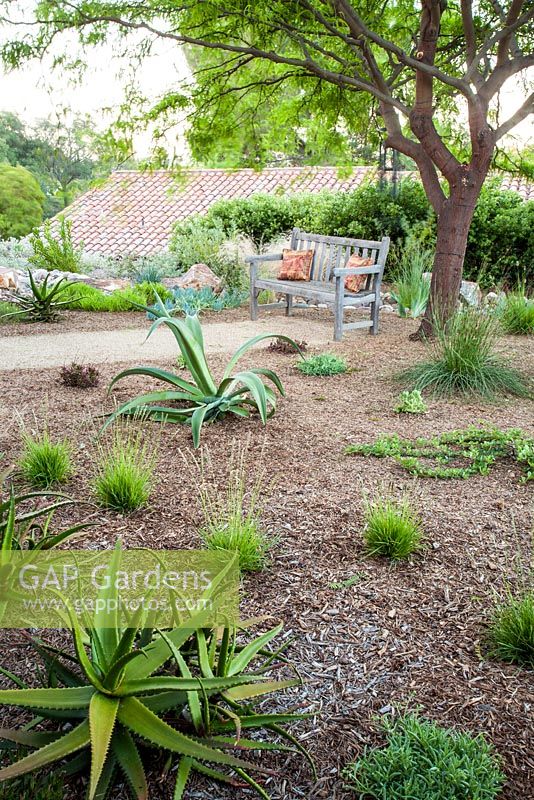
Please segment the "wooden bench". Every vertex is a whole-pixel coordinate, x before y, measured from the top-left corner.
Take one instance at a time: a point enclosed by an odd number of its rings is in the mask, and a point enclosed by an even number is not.
[[[383,237],[380,242],[319,235],[304,232],[295,227],[292,232],[290,248],[294,250],[305,249],[315,249],[309,281],[290,281],[264,277],[259,274],[259,265],[264,262],[281,261],[282,253],[251,256],[246,259],[250,266],[250,315],[252,320],[257,320],[259,308],[267,309],[285,306],[286,315],[290,315],[292,308],[309,307],[310,303],[333,307],[335,316],[334,341],[340,341],[344,331],[360,328],[370,328],[370,333],[377,335],[380,304],[380,289],[390,241],[389,237]],[[348,306],[370,306],[370,320],[344,323],[344,309]],[[348,292],[345,287],[346,275],[367,275],[363,289],[356,293]],[[258,305],[258,294],[263,290],[285,294],[285,301]],[[354,254],[373,259],[373,266],[355,268],[345,268],[347,261]],[[293,297],[303,298],[306,302],[293,305]]]

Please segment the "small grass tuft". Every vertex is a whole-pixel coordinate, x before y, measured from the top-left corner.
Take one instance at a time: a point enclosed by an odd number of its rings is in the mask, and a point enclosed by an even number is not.
[[[100,446],[99,458],[93,486],[96,497],[102,505],[123,512],[132,512],[146,505],[151,491],[156,459],[156,453],[153,446],[149,446],[143,440],[142,433],[125,426],[124,428],[116,427],[109,442]]]
[[[347,372],[348,368],[346,360],[331,353],[324,353],[318,355],[312,356],[296,363],[296,368],[302,373],[309,376],[331,376]]]
[[[365,527],[363,535],[366,549],[370,556],[385,556],[393,560],[403,559],[422,548],[422,534],[421,521],[408,496],[404,495],[399,499],[394,499],[387,497],[379,497],[373,500],[365,499]]]
[[[60,371],[60,379],[65,386],[75,388],[93,388],[99,385],[100,373],[97,367],[91,364],[80,364],[72,361],[71,364],[63,366]]]
[[[409,713],[392,721],[386,720],[382,723],[387,741],[386,748],[366,748],[361,758],[344,769],[343,776],[356,796],[368,800],[479,800],[494,800],[498,797],[505,780],[499,759],[492,747],[481,734],[474,736],[467,733],[447,729]]]
[[[395,408],[395,413],[424,414],[429,410],[418,388],[411,391],[407,390],[401,393],[398,404]]]
[[[55,484],[66,482],[73,472],[71,460],[72,445],[66,440],[53,441],[46,429],[43,433],[34,437],[25,431],[22,432],[23,448],[18,464],[23,477],[32,485],[41,489],[46,489]]]
[[[204,520],[200,533],[209,549],[232,551],[238,553],[240,570],[244,572],[259,571],[264,567],[268,551],[274,542],[266,536],[261,523],[261,504],[260,500],[264,479],[264,472],[260,471],[252,481],[246,461],[247,445],[234,444],[230,454],[228,472],[225,488],[221,491],[213,477],[211,460],[206,448],[197,464],[201,477],[199,490]]]
[[[403,383],[421,391],[428,390],[438,396],[448,396],[456,394],[466,396],[480,396],[491,401],[497,394],[507,394],[525,397],[531,394],[529,386],[518,370],[508,365],[495,351],[499,330],[498,321],[492,316],[476,308],[467,308],[459,311],[444,325],[435,323],[435,338],[429,344],[430,358],[402,372],[399,377]]]
[[[490,623],[488,636],[489,644],[489,652],[492,658],[521,665],[528,668],[534,668],[534,593],[530,592],[519,598],[511,597],[505,602],[497,606]]]

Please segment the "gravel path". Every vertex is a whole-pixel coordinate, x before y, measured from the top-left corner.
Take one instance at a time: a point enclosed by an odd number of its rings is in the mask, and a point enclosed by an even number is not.
[[[0,336],[0,370],[25,369],[40,369],[60,366],[75,360],[80,362],[103,363],[130,362],[157,360],[176,357],[177,344],[170,331],[161,326],[146,342],[147,326],[128,329],[67,332],[31,335]],[[276,319],[261,319],[256,322],[247,321],[204,323],[203,327],[207,354],[232,352],[247,340],[258,334],[273,332],[289,335],[296,339],[305,340],[311,345],[323,345],[332,340],[333,323],[277,315]]]

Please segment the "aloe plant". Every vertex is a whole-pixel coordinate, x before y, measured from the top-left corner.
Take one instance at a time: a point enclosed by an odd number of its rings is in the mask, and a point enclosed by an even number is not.
[[[133,799],[146,800],[150,792],[139,745],[155,747],[179,758],[174,800],[183,798],[190,774],[195,771],[229,784],[248,783],[262,799],[270,796],[249,772],[270,772],[242,757],[248,751],[279,750],[307,752],[282,725],[307,715],[255,713],[253,700],[297,684],[297,680],[267,681],[264,677],[281,652],[269,650],[270,642],[280,633],[281,625],[242,645],[234,629],[223,629],[221,637],[216,630],[205,629],[201,617],[189,627],[164,631],[148,629],[141,609],[125,628],[110,625],[110,619],[97,612],[83,629],[74,614],[70,614],[75,656],[33,639],[33,646],[44,660],[51,685],[41,688],[27,688],[13,675],[4,671],[20,688],[0,690],[0,704],[32,711],[34,718],[20,729],[0,729],[0,738],[35,750],[0,770],[0,782],[66,759],[65,772],[89,771],[88,800],[107,797],[118,771],[125,777]],[[278,741],[242,736],[248,730],[274,732]],[[105,607],[118,599],[116,588],[101,591]],[[56,729],[33,730],[43,718],[55,722]],[[249,667],[254,660],[261,661],[252,671]]]
[[[17,306],[19,310],[3,315],[3,318],[23,315],[31,322],[51,322],[56,319],[58,309],[73,302],[73,297],[63,301],[59,299],[69,286],[73,285],[77,281],[70,281],[65,277],[59,279],[52,287],[48,286],[49,275],[46,276],[39,287],[36,282],[30,269],[28,272],[31,291],[31,296],[13,295],[9,300]]]
[[[183,357],[185,367],[189,370],[192,380],[188,381],[173,373],[159,368],[138,366],[124,370],[114,377],[109,388],[127,376],[142,375],[166,383],[172,388],[143,394],[121,405],[108,419],[105,426],[121,415],[142,414],[144,418],[160,421],[191,424],[194,446],[199,447],[202,425],[229,414],[248,418],[254,410],[258,412],[263,423],[276,411],[276,390],[283,396],[285,391],[275,371],[263,368],[257,368],[234,372],[237,362],[251,348],[264,339],[273,338],[286,340],[301,354],[299,346],[291,338],[277,334],[262,334],[254,337],[241,346],[231,358],[220,381],[215,380],[207,362],[201,325],[197,317],[188,315],[182,320],[171,317],[163,302],[158,296],[156,306],[151,308],[139,306],[157,317],[149,330],[148,337],[162,324],[166,325],[175,337]],[[275,389],[263,382],[263,378],[270,382]],[[164,405],[170,402],[177,405]]]

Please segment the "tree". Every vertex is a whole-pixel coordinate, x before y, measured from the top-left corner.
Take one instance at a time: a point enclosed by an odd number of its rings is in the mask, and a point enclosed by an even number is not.
[[[362,109],[367,108],[366,125],[370,119],[369,104],[378,112],[386,132],[386,144],[416,162],[427,196],[437,215],[437,242],[429,304],[423,326],[429,332],[435,314],[445,320],[456,308],[468,233],[479,192],[490,168],[499,141],[534,110],[534,93],[530,94],[505,121],[498,116],[498,95],[509,78],[517,82],[534,63],[534,8],[532,0],[456,0],[447,5],[446,0],[398,0],[394,3],[370,0],[366,4],[339,0],[224,0],[183,0],[179,4],[170,0],[43,0],[35,4],[36,28],[32,34],[26,24],[19,38],[3,49],[5,60],[13,65],[46,50],[59,35],[76,30],[83,44],[103,40],[113,28],[126,35],[145,33],[144,52],[155,38],[208,50],[215,55],[209,65],[197,75],[197,83],[190,93],[183,89],[167,95],[153,113],[167,114],[193,100],[197,111],[218,98],[237,115],[240,101],[260,92],[283,100],[286,89],[298,88],[301,108],[336,110],[336,124],[331,133],[356,131],[363,124]],[[294,103],[286,119],[294,118]],[[321,112],[315,118],[320,126]]]
[[[12,166],[0,163],[0,238],[22,237],[30,233],[34,227],[40,224],[43,218],[44,196],[36,179],[30,172],[21,166]]]

